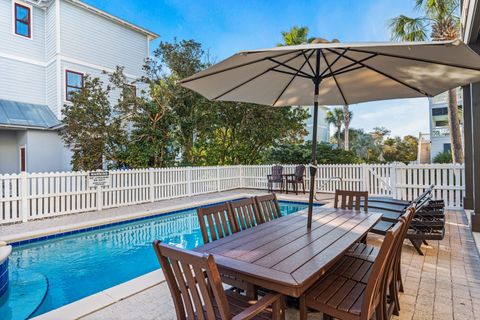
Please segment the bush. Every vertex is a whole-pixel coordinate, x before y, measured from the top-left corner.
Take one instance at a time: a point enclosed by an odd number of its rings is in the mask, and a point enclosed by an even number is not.
[[[451,163],[453,162],[452,153],[449,151],[441,153],[440,153],[435,156],[433,160],[434,163]]]

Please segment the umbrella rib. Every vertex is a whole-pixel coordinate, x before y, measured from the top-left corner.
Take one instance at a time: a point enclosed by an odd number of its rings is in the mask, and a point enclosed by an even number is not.
[[[263,57],[265,58],[258,59],[245,63],[237,65],[220,70],[215,71],[210,73],[196,76],[196,77],[192,76],[191,78],[187,78],[179,81],[179,83],[187,83],[196,80],[215,75],[219,73],[220,73],[232,70],[246,66],[256,63],[268,60],[268,59],[272,57]],[[273,57],[276,58],[286,55],[291,54],[296,52],[294,51],[290,51],[288,52],[284,52]]]
[[[310,69],[313,75],[315,75],[315,72],[311,64],[304,51],[302,49],[302,53],[304,57],[307,62]]]
[[[272,106],[276,106],[275,105],[287,89],[296,77],[296,75],[294,75],[283,89],[272,105]],[[306,58],[304,63],[302,65],[298,70],[299,71],[303,68],[315,51],[313,49],[312,51],[308,57],[309,58]]]
[[[349,103],[347,101],[343,91],[336,78],[335,73],[334,75],[331,69],[331,66],[327,59],[322,50],[320,51],[327,66],[330,71],[338,89],[341,95],[345,105],[348,105]]]
[[[336,53],[337,55],[337,56],[333,62],[332,62],[331,66],[333,67],[342,56],[343,58],[343,56],[347,51],[347,49],[343,49],[345,50],[340,54]],[[320,75],[320,77],[324,77],[322,76],[329,70],[325,69]]]
[[[454,64],[435,61],[421,58],[407,57],[399,55],[394,54],[375,52],[379,55],[395,58],[402,59],[411,60],[420,62],[436,64],[465,69],[480,71],[480,68],[476,68],[459,65]],[[366,50],[357,49],[349,48],[350,51],[373,54],[374,52]]]
[[[297,74],[293,72],[290,72],[282,70],[275,69],[276,67],[270,70],[270,68],[268,71],[272,71],[286,74],[291,75],[293,75],[309,79],[313,79],[313,77],[311,76],[306,76],[302,74]]]
[[[415,87],[404,82],[373,67],[367,65],[352,58],[347,56],[348,55],[344,55],[344,59],[345,58],[353,62],[356,62],[366,68],[384,76],[384,77],[388,78],[421,94],[425,96],[430,97],[431,95]],[[336,51],[329,49],[327,49],[328,51],[336,53]]]
[[[308,77],[312,77],[313,76],[308,74],[308,73],[301,71],[301,67],[300,69],[297,69],[286,64],[282,62],[280,62],[272,58],[269,58],[267,59],[273,62],[278,64],[277,67],[280,66],[282,66],[291,70],[295,72],[297,72],[304,75]],[[302,66],[303,68],[303,65]]]
[[[216,100],[225,95],[231,92],[248,83],[254,80],[270,71],[276,71],[281,72],[278,70],[273,69],[277,67],[278,67],[278,63],[277,65],[266,70],[256,75],[237,85],[223,93],[212,99],[210,100]],[[284,62],[288,62],[294,59],[295,59],[301,55],[301,53],[300,53],[296,55],[295,56],[288,59]]]
[[[335,75],[336,76],[349,72],[355,71],[359,69],[365,68],[364,66],[360,65],[358,66],[357,66],[347,70],[343,70],[338,72],[336,70],[334,74],[330,73],[321,78],[324,79],[331,77]]]
[[[330,73],[326,75],[322,76],[322,78],[323,78],[332,77],[330,76],[341,74],[345,72],[352,71],[359,69],[358,67],[350,69],[347,69],[360,63],[356,62],[352,62],[352,63],[346,66],[340,68],[334,71],[333,72],[330,68]],[[376,56],[377,56],[377,54],[373,54],[360,60],[357,61],[361,62],[364,62]],[[326,57],[324,54],[324,58],[326,61]],[[331,64],[330,67],[333,67],[333,64]],[[324,71],[328,71],[328,69],[327,69]],[[344,55],[343,53],[342,58]],[[362,67],[363,69],[363,66],[359,66]]]

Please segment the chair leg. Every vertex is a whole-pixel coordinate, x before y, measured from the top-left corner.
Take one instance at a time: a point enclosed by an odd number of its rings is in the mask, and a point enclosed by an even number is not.
[[[295,192],[297,196],[298,194],[298,183],[297,182],[293,185],[295,185]]]
[[[398,288],[399,292],[404,292],[404,289],[402,277],[401,270],[400,266],[398,267],[397,278]]]
[[[305,194],[305,183],[306,182],[302,181],[303,190],[303,194]]]
[[[275,301],[272,305],[272,316],[273,314],[272,320],[284,320],[285,318],[285,302],[283,297],[282,299]]]
[[[305,296],[301,296],[299,299],[299,306],[300,316],[300,320],[307,320],[307,311],[306,300]]]
[[[418,253],[418,254],[423,256],[424,254],[422,250],[421,251],[421,246],[423,241],[421,240],[416,239],[414,240],[415,239],[410,239],[411,242],[414,247]]]

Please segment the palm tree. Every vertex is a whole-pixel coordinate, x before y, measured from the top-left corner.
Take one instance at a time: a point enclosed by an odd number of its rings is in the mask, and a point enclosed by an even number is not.
[[[391,32],[393,40],[408,41],[424,41],[428,39],[428,32],[432,41],[453,40],[458,38],[460,31],[460,20],[458,15],[459,5],[459,0],[415,0],[417,10],[421,11],[422,15],[419,17],[413,18],[401,15],[392,19],[390,23]],[[456,89],[452,89],[448,91],[448,113],[451,141],[453,160],[454,163],[463,163],[464,157],[462,146],[462,138],[458,108]]]
[[[326,117],[326,121],[331,124],[333,124],[336,128],[336,137],[338,148],[342,147],[341,146],[341,128],[344,121],[344,116],[343,109],[341,108],[335,108],[332,110],[327,112]]]
[[[353,114],[350,110],[349,112],[349,105],[344,105],[343,110],[344,120],[343,118],[344,132],[344,149],[348,151],[349,149],[349,139],[350,141],[349,132],[349,127]]]
[[[303,44],[309,42],[308,35],[309,30],[308,27],[304,27],[292,26],[289,31],[282,31],[281,34],[282,32],[283,43],[280,43],[276,46],[283,46],[298,45]]]

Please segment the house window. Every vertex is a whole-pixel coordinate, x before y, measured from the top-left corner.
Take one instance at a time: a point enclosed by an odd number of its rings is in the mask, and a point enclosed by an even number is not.
[[[443,151],[444,153],[449,152],[451,152],[451,143],[445,143],[443,146]]]
[[[24,37],[31,38],[31,9],[28,7],[15,3],[15,8],[14,12],[15,18],[15,34],[19,35]]]
[[[432,109],[432,116],[435,116],[448,115],[448,111],[446,107],[442,107],[444,108],[436,108]]]
[[[130,99],[136,98],[136,87],[135,85],[127,84],[124,88],[124,97]]]
[[[81,73],[68,70],[66,70],[66,100],[68,101],[72,101],[73,95],[82,91],[83,87],[83,74]]]
[[[444,120],[438,120],[440,121],[435,121],[435,126],[438,127],[443,127],[448,126],[448,121]]]

